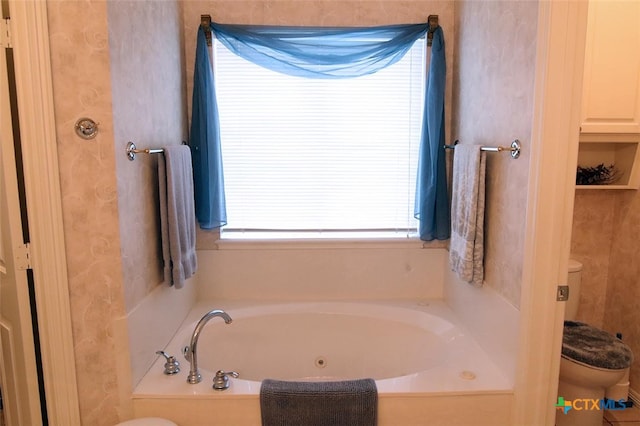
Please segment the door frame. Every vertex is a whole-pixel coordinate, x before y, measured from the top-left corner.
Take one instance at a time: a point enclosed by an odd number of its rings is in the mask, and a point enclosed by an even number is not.
[[[12,426],[26,424],[37,426],[43,426],[43,409],[40,399],[40,381],[38,375],[36,343],[38,337],[34,333],[30,290],[32,280],[27,269],[28,260],[25,237],[28,233],[27,224],[23,222],[20,195],[19,173],[20,163],[16,157],[16,137],[20,137],[14,130],[12,91],[14,94],[13,50],[4,39],[0,51],[0,169],[0,237],[2,268],[0,279],[2,286],[0,293],[0,353],[2,401],[2,416],[5,424]]]
[[[568,262],[570,249],[579,133],[588,0],[539,0],[536,75],[529,175],[527,216],[523,220],[526,228],[523,267],[520,332],[513,418],[513,425],[554,425],[565,304],[556,300],[557,286],[567,283]]]
[[[30,258],[36,285],[35,292],[38,317],[47,411],[50,425],[80,425],[80,420],[68,282],[56,135],[46,1],[9,0],[12,41],[15,62],[18,109],[22,141],[24,175],[27,206],[38,206],[27,211],[30,230]]]

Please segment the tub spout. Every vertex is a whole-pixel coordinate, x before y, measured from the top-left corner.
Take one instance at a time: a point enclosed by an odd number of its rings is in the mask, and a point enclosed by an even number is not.
[[[197,345],[200,333],[208,321],[215,317],[222,317],[227,325],[232,322],[232,318],[225,312],[221,310],[212,310],[206,314],[200,319],[195,328],[192,335],[189,346],[185,348],[184,355],[190,363],[190,371],[186,381],[191,384],[198,384],[202,379],[201,375],[198,370],[197,363]]]

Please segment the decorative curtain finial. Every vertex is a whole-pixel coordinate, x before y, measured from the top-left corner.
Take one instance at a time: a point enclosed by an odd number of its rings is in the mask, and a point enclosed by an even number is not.
[[[429,27],[429,29],[427,33],[427,46],[432,46],[433,34],[436,29],[439,25],[439,20],[438,15],[429,15],[427,20]]]
[[[208,47],[212,46],[212,41],[211,24],[212,20],[210,15],[201,15],[201,24],[200,24],[204,31],[207,44]]]

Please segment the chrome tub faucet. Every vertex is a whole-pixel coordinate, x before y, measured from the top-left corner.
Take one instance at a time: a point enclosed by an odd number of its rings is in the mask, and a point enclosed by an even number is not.
[[[186,381],[191,384],[198,384],[202,379],[201,375],[198,370],[197,363],[197,345],[200,333],[209,320],[215,317],[222,317],[227,325],[232,322],[232,318],[227,313],[222,310],[211,310],[202,317],[197,324],[194,330],[190,341],[190,345],[185,347],[183,351],[185,357],[190,363],[190,371]]]

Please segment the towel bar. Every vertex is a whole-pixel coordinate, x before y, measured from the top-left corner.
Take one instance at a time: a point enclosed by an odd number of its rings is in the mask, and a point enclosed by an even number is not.
[[[512,158],[516,159],[520,156],[521,148],[521,142],[517,139],[511,143],[510,147],[496,146],[498,147],[481,146],[481,151],[495,152],[510,151]],[[454,149],[457,144],[460,141],[456,140],[453,145],[444,145],[444,149]]]
[[[136,145],[133,142],[129,141],[126,147],[126,152],[127,158],[132,162],[135,158],[136,154],[143,153],[150,154],[163,153],[164,149],[160,148],[150,149],[137,149]],[[188,143],[183,140],[181,145],[188,145]]]
[[[152,154],[165,152],[162,148],[156,149],[137,149],[136,145],[132,142],[130,140],[127,144],[126,149],[126,153],[129,160],[132,161],[135,159],[136,154],[143,153]]]

